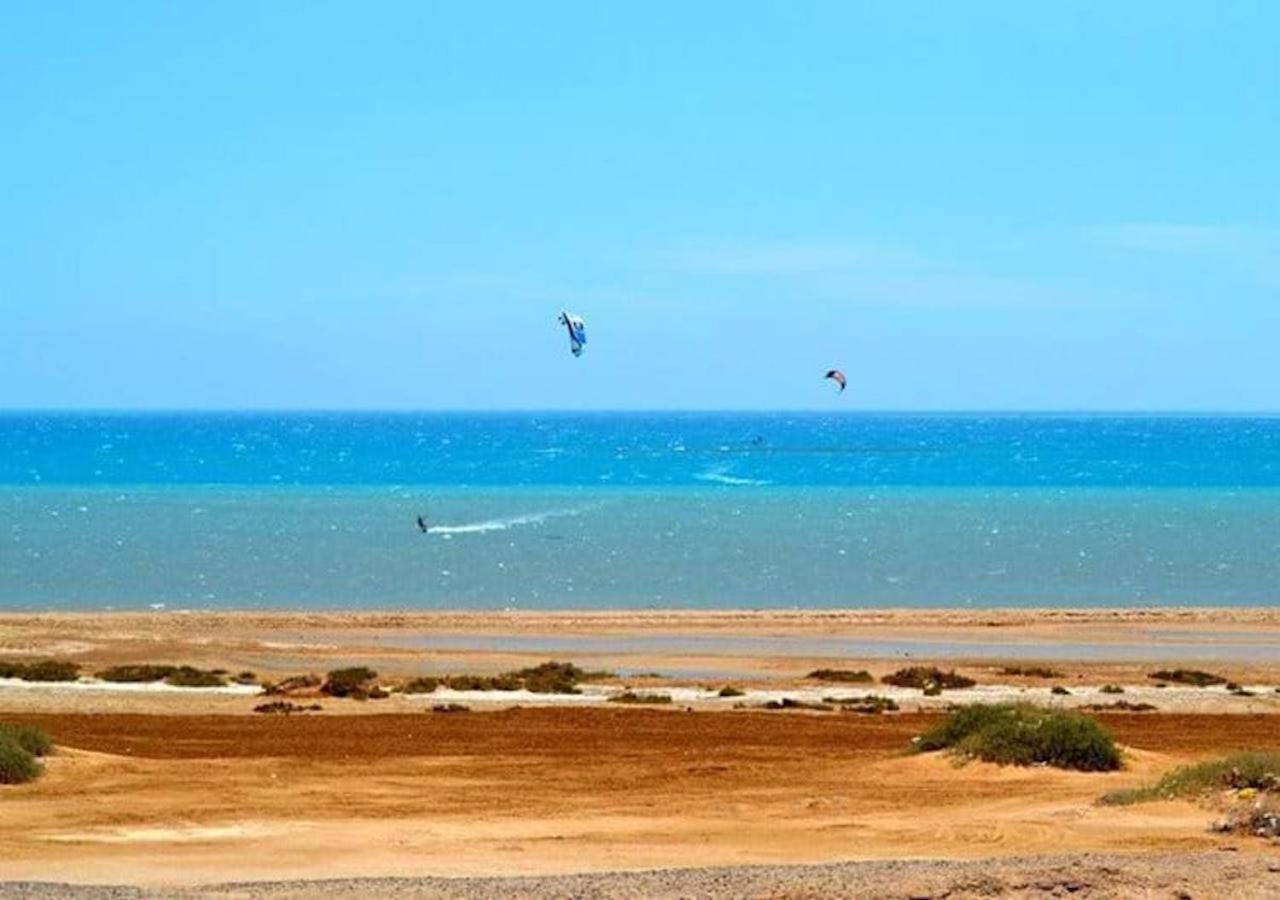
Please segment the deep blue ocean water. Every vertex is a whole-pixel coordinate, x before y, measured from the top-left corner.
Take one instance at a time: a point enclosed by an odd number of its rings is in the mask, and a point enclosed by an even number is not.
[[[1143,416],[715,414],[46,414],[0,413],[0,606],[7,608],[165,607],[176,608],[321,607],[514,608],[1272,604],[1280,600],[1280,418]]]

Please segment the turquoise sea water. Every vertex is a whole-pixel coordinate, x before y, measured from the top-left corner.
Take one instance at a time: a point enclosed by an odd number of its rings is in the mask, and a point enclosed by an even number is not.
[[[0,608],[207,607],[516,608],[1272,604],[1280,600],[1280,418],[751,414],[55,414],[0,414]]]

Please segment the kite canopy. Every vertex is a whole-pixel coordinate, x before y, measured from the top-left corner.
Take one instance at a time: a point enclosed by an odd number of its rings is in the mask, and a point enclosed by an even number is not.
[[[585,322],[581,317],[563,310],[559,317],[559,323],[566,328],[569,337],[571,353],[576,357],[581,356],[587,340],[585,330]]]
[[[831,369],[826,373],[825,378],[835,381],[839,387],[839,392],[843,392],[847,385],[847,379],[844,373],[838,369]]]

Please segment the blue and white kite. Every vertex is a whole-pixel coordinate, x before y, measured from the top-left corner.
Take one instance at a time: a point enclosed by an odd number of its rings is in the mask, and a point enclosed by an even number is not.
[[[587,341],[585,330],[585,322],[581,317],[563,310],[558,320],[567,330],[570,342],[570,350],[575,357],[580,357]]]

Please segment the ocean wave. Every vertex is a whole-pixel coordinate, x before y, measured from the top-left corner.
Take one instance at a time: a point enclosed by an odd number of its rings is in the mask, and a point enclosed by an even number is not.
[[[548,510],[493,519],[478,522],[453,525],[435,525],[428,527],[427,533],[447,536],[461,534],[479,534],[498,531],[503,531],[520,526],[540,524],[550,519],[576,516],[595,508],[591,505],[573,508]]]
[[[732,486],[764,486],[771,483],[766,480],[749,478],[731,475],[727,470],[716,470],[695,474],[697,480]]]

